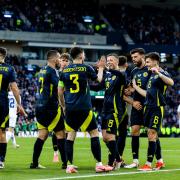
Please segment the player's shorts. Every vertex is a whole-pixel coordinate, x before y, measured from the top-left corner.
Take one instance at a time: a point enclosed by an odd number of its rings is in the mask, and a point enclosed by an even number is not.
[[[56,131],[54,132],[60,131],[65,129],[64,122],[64,117],[62,111],[62,110],[59,106],[58,109],[49,109],[46,107],[36,107],[36,113],[37,123],[38,121],[37,125],[39,130],[42,129],[48,129],[49,133],[51,131]]]
[[[116,113],[110,113],[106,114],[103,114],[102,117],[102,124],[101,128],[102,130],[106,130],[106,132],[110,134],[114,134],[117,135],[117,130],[119,125],[119,121],[118,116]]]
[[[15,128],[17,119],[17,116],[9,116],[9,127]]]
[[[164,114],[164,106],[156,107],[146,107],[145,105],[144,112],[144,119],[145,127],[149,128],[150,129],[154,129],[158,132],[160,129],[160,128]]]
[[[73,131],[78,131],[79,129],[83,132],[87,131],[91,131],[97,129],[97,123],[92,110],[88,110],[72,111],[68,111],[67,109],[65,119],[65,127],[68,132]]]
[[[143,118],[144,120],[143,114],[143,110],[138,110],[140,111],[137,110],[133,107],[132,106],[130,121],[131,126],[138,125],[143,126],[144,125],[144,121]]]
[[[0,128],[4,129],[8,127],[9,127],[9,107],[8,103],[3,102],[3,104],[0,103]]]

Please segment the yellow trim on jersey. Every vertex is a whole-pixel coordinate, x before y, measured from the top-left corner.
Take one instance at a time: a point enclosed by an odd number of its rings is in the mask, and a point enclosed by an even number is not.
[[[162,118],[163,120],[164,114],[164,106],[160,106],[160,107]]]
[[[127,114],[127,108],[126,108],[119,123],[120,124],[124,119]]]
[[[157,90],[157,105],[159,108],[160,104],[158,92]]]
[[[63,81],[59,81],[58,83],[58,87],[60,87],[64,88],[64,82]]]
[[[65,121],[65,128],[67,132],[71,132],[76,130],[72,129]]]
[[[164,85],[163,95],[166,93],[167,85]]]
[[[52,96],[53,86],[53,84],[50,84],[50,98]]]
[[[8,120],[9,120],[9,116],[8,114],[5,118],[4,122],[1,124],[1,128],[5,128],[5,126]]]
[[[120,92],[120,97],[122,97],[122,96],[124,85],[121,85]]]
[[[117,113],[113,113],[116,124],[117,130],[117,135],[119,135],[118,132],[119,134],[118,130],[119,124],[118,114]]]
[[[117,105],[116,104],[116,100],[115,95],[113,99],[114,110],[116,114],[118,114]]]
[[[144,106],[143,113],[144,114],[146,110],[146,106]]]
[[[47,128],[49,132],[53,131],[54,127],[55,128],[59,121],[61,116],[61,109],[59,106],[58,111],[56,116],[48,127],[43,126],[43,125],[38,122],[37,123],[38,129],[46,129]]]
[[[85,129],[87,129],[89,125],[92,120],[93,116],[93,113],[91,109],[89,112],[89,115],[88,116],[82,125],[80,127],[81,131],[83,131],[83,132],[87,130]]]
[[[160,127],[162,128],[162,122],[164,115],[164,106],[160,106],[161,114],[162,115]]]

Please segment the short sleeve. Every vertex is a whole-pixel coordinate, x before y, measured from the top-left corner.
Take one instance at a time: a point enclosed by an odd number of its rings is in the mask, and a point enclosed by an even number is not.
[[[91,66],[87,66],[87,68],[88,78],[94,81],[97,79],[97,75],[95,71]]]
[[[9,81],[10,83],[15,82],[16,82],[16,73],[13,67],[11,67],[9,73]]]

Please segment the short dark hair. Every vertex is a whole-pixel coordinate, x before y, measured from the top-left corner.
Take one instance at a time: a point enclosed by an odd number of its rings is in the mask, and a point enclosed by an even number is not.
[[[7,49],[2,47],[0,47],[0,55],[4,56],[2,57],[5,58],[7,54]]]
[[[119,66],[122,66],[126,64],[127,62],[127,57],[125,56],[119,56]]]
[[[119,56],[115,53],[111,53],[107,55],[107,57],[112,56],[113,56],[119,60]]]
[[[60,53],[56,50],[49,50],[47,53],[47,59],[49,59],[53,57],[57,56],[57,53]]]
[[[142,55],[146,54],[145,53],[145,50],[142,48],[135,48],[130,51],[130,55],[135,54],[133,53],[138,53]]]
[[[62,53],[60,57],[60,59],[68,59],[66,60],[71,61],[71,57],[69,53]]]
[[[145,55],[145,59],[149,58],[156,61],[160,62],[160,56],[158,52],[151,52]]]
[[[72,59],[76,59],[80,54],[84,52],[84,50],[82,48],[78,47],[74,47],[70,49],[70,57],[71,55]]]

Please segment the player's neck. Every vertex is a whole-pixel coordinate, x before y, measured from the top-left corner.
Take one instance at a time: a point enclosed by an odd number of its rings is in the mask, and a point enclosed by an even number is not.
[[[52,68],[55,69],[55,64],[50,62],[48,62],[47,65]]]
[[[126,71],[126,67],[119,67],[120,72],[125,72]]]
[[[145,61],[142,61],[142,63],[140,67],[138,68],[140,69],[144,68],[145,64]]]
[[[82,64],[82,61],[78,60],[74,59],[76,60],[73,60],[73,64]]]

